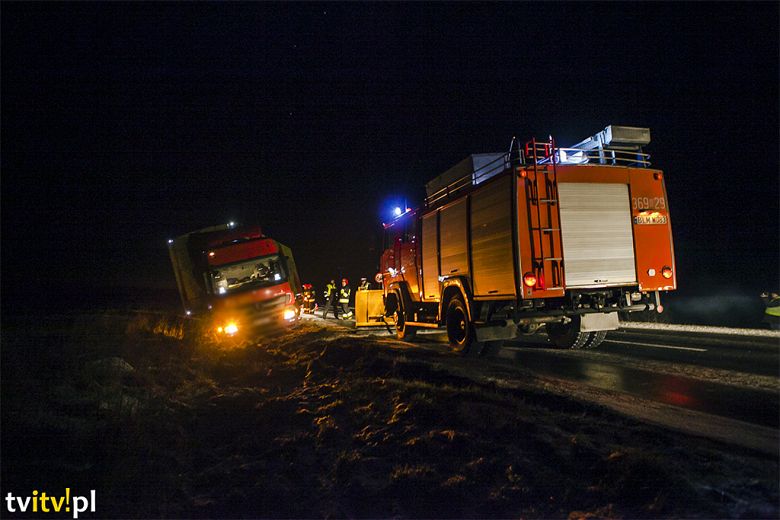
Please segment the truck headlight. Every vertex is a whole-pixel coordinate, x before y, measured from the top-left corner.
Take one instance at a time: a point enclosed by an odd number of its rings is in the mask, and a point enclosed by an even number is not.
[[[283,319],[286,320],[291,320],[295,319],[296,315],[296,311],[294,309],[288,308],[284,310],[283,315]]]
[[[237,333],[239,329],[238,328],[237,324],[234,322],[229,322],[223,329],[225,333],[229,335],[233,335]]]

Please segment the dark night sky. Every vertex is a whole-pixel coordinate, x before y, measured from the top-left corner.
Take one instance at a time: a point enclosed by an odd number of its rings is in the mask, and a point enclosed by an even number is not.
[[[23,296],[48,299],[57,291],[132,286],[150,290],[175,284],[167,259],[166,239],[197,228],[231,220],[262,224],[268,233],[293,247],[303,279],[319,283],[340,272],[354,278],[375,272],[380,224],[391,197],[419,203],[425,182],[471,153],[506,150],[513,135],[523,140],[552,134],[566,146],[613,124],[651,127],[653,164],[666,172],[682,294],[705,294],[737,288],[752,291],[778,285],[778,3],[366,4],[2,3],[2,284],[4,309]]]

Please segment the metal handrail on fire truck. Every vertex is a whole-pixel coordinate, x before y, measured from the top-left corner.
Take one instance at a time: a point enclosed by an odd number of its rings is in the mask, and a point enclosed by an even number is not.
[[[511,150],[479,168],[473,172],[458,179],[425,198],[425,207],[430,208],[437,203],[480,183],[483,179],[488,178],[512,166],[532,164],[536,157],[536,164],[583,165],[619,166],[648,168],[651,164],[650,155],[639,150],[626,150],[609,147],[601,147],[589,149],[556,147],[550,142],[541,142],[529,141],[524,148],[518,147],[517,153],[513,154]]]
[[[537,164],[551,164],[553,160],[557,164],[573,164],[578,165],[591,164],[613,166],[640,167],[646,168],[651,165],[649,154],[638,151],[609,148],[597,148],[586,150],[578,148],[570,148],[552,147],[550,143],[544,142],[535,142],[535,151],[530,141],[526,146],[525,157],[537,157]]]
[[[425,206],[430,207],[441,200],[446,199],[459,192],[463,189],[479,183],[495,174],[500,173],[507,169],[511,164],[510,153],[506,153],[477,169],[473,172],[462,177],[456,180],[425,198]],[[519,162],[516,158],[514,162]]]

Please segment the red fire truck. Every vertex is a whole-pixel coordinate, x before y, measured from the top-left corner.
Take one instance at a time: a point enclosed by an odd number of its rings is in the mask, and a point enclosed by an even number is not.
[[[514,141],[509,153],[473,154],[426,185],[427,197],[421,210],[407,210],[385,226],[385,249],[381,258],[386,317],[394,316],[398,338],[409,338],[422,328],[445,327],[453,350],[466,351],[471,345],[508,339],[545,329],[552,344],[562,348],[596,348],[604,339],[608,330],[618,329],[618,312],[661,311],[660,292],[677,289],[669,207],[662,171],[650,167],[649,157],[642,148],[650,142],[649,129],[613,125],[569,148],[558,148],[552,138],[544,141],[532,140],[520,147]]]
[[[206,228],[169,240],[169,253],[186,315],[208,316],[211,330],[223,337],[242,335],[246,332],[276,328],[296,321],[300,315],[300,282],[291,250],[274,239],[266,237],[259,226],[237,227],[232,223]]]

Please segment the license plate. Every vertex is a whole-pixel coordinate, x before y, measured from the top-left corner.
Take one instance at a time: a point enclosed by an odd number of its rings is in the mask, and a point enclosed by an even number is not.
[[[649,215],[639,215],[634,217],[634,223],[637,225],[667,224],[667,216],[658,214],[653,214]]]

